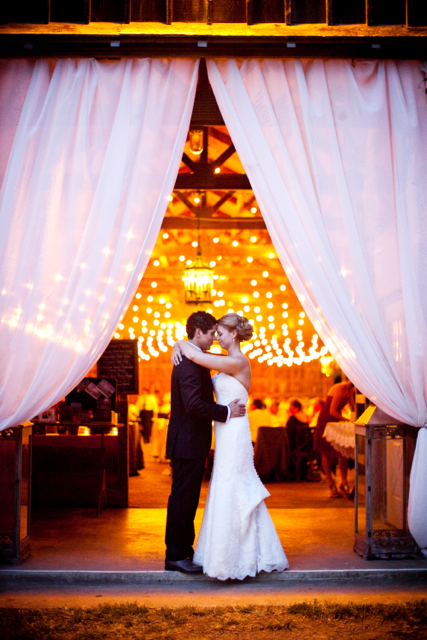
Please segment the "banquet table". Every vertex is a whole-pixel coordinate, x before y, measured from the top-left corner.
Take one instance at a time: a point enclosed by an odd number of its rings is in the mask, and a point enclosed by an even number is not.
[[[327,422],[323,436],[334,448],[338,453],[347,458],[354,458],[355,452],[355,424],[351,422]]]
[[[257,439],[254,454],[254,465],[259,476],[267,481],[271,472],[275,469],[276,478],[282,480],[285,476],[287,471],[291,456],[288,438],[285,427],[275,427],[263,426],[258,429]]]

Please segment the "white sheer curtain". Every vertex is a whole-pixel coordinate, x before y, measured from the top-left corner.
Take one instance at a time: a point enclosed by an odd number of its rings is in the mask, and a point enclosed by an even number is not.
[[[1,65],[0,85],[11,98],[9,106],[1,102],[2,122],[0,129],[1,164],[2,174],[7,161],[0,197],[0,430],[27,420],[58,401],[83,377],[104,350],[133,296],[150,256],[176,179],[189,126],[197,82],[198,60],[131,59],[114,62],[98,62],[93,59],[79,60],[37,61],[33,67],[13,61]],[[23,93],[26,97],[18,120]],[[17,89],[10,83],[14,73]]]
[[[419,62],[320,60],[281,60],[209,60],[208,65],[209,79],[227,126],[249,178],[282,265],[309,318],[340,366],[357,387],[386,413],[418,427],[427,426],[427,306],[426,285],[427,263],[427,199],[425,195],[427,143],[427,101]],[[420,430],[411,478],[409,518],[411,531],[421,547],[427,547],[427,429]]]

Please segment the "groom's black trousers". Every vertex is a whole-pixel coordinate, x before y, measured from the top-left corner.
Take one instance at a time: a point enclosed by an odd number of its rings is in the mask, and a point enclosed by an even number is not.
[[[195,538],[194,520],[199,500],[206,459],[204,457],[192,459],[171,459],[172,475],[172,487],[168,503],[166,530],[166,560],[178,561],[187,558],[193,559],[193,546]]]

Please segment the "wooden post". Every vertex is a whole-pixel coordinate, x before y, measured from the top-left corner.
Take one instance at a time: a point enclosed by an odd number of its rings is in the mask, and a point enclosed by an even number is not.
[[[326,0],[326,21],[327,25],[333,25],[333,0]]]
[[[166,24],[170,25],[171,23],[172,25],[173,17],[173,0],[166,0]]]
[[[85,24],[89,24],[91,21],[91,0],[84,0],[83,16],[83,20]]]
[[[291,25],[292,23],[292,0],[285,0],[285,24],[287,25]]]
[[[131,21],[131,0],[123,0],[123,23],[128,25]]]
[[[253,25],[253,0],[246,0],[246,21],[248,25]]]

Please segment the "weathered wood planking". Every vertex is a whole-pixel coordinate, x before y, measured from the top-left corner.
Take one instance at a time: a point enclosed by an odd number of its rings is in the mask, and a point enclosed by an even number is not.
[[[46,24],[50,22],[70,23],[107,22],[117,23],[142,22],[161,22],[169,24],[173,22],[210,24],[214,23],[281,24],[322,24],[335,25],[344,24],[399,25],[422,26],[427,25],[427,0],[206,0],[3,0],[0,4],[0,24]]]

